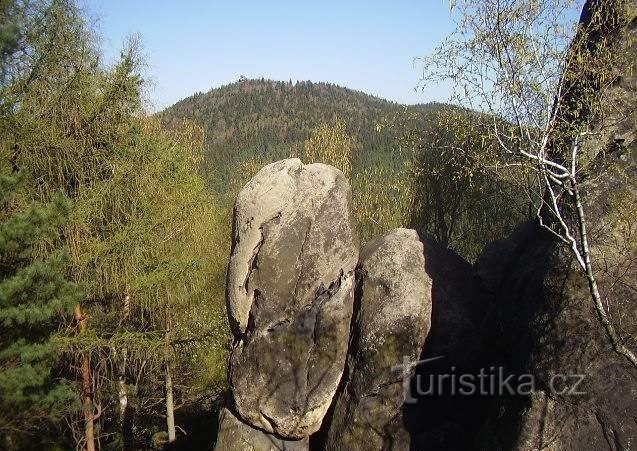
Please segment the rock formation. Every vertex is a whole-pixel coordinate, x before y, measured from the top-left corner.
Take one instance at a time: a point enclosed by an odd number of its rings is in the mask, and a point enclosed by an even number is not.
[[[233,399],[221,416],[217,450],[357,450],[568,451],[613,451],[637,449],[637,371],[614,351],[592,303],[586,280],[572,258],[536,220],[521,224],[510,236],[486,247],[473,267],[456,254],[404,229],[390,232],[366,245],[359,262],[349,209],[349,187],[341,172],[321,164],[305,165],[294,159],[271,164],[258,173],[239,195],[235,209],[232,256],[228,272],[228,311],[235,340],[228,373]],[[581,181],[600,290],[612,320],[627,345],[634,349],[637,335],[636,285],[637,275],[637,222],[635,218],[637,165],[634,106],[637,90],[634,56],[615,68],[620,72],[602,103],[613,106],[611,113],[591,119],[593,129],[600,132],[586,144],[593,176]],[[530,394],[520,394],[514,378],[510,393],[467,396],[449,390],[419,395],[413,387],[423,380],[451,374],[475,376],[484,369],[501,377],[531,375],[535,386]],[[407,356],[412,359],[442,358],[417,367],[411,386],[416,402],[403,404],[400,376],[390,371]],[[600,41],[635,54],[636,10],[632,10],[627,24]],[[589,0],[584,8],[583,21],[590,20],[592,9],[607,3]],[[307,438],[323,424],[320,437]],[[579,77],[570,76],[576,94]],[[550,147],[555,150],[563,144],[558,138]],[[556,387],[554,375],[566,376]],[[579,125],[564,115],[564,124]],[[355,295],[354,269],[358,261]],[[347,372],[341,380],[348,354]]]
[[[448,365],[457,364],[465,368],[484,358],[483,320],[487,309],[482,290],[470,265],[457,255],[425,239],[421,241],[414,230],[396,229],[367,244],[359,261],[349,209],[350,189],[341,171],[322,164],[303,165],[298,159],[289,159],[266,166],[240,191],[234,211],[233,246],[228,272],[228,313],[235,339],[230,361],[229,376],[232,398],[220,418],[217,450],[270,449],[307,449],[309,436],[320,428],[329,407],[333,407],[322,431],[322,450],[405,450],[431,438],[427,431],[454,429],[449,424],[432,421],[428,428],[420,423],[430,399],[413,406],[403,405],[404,383],[413,374],[414,366],[403,367],[404,359],[415,361],[420,356],[446,356]],[[449,404],[450,399],[438,398],[440,412],[465,407],[464,400]],[[423,353],[422,347],[433,319],[436,329],[429,337]],[[341,382],[349,344],[348,371]],[[428,364],[425,373],[443,369]],[[357,266],[356,292],[354,296],[354,270]],[[354,301],[357,313],[352,322]],[[333,401],[339,382],[341,389]]]
[[[426,272],[432,281],[432,305],[431,328],[419,358],[428,362],[418,366],[410,388],[409,396],[418,400],[403,405],[403,426],[411,438],[411,449],[422,451],[455,450],[469,451],[485,421],[489,410],[489,401],[487,397],[458,395],[453,389],[448,375],[477,375],[481,368],[490,368],[492,360],[489,340],[492,327],[488,320],[492,310],[488,295],[470,263],[454,252],[422,236]],[[439,381],[444,381],[441,391]]]
[[[350,188],[344,175],[335,168],[321,164],[303,165],[299,159],[289,159],[268,165],[258,172],[239,194],[234,211],[233,246],[228,272],[227,291],[228,310],[235,339],[230,361],[229,380],[236,410],[243,420],[256,428],[287,438],[304,438],[317,431],[337,389],[344,368],[353,304],[354,271],[358,253],[349,206]]]
[[[220,413],[219,422],[219,433],[217,437],[216,449],[226,451],[308,451],[308,438],[294,441],[281,439],[258,429],[256,429],[245,423],[238,418],[228,409],[224,408]]]
[[[560,250],[549,233],[543,230],[534,221],[523,225],[510,237],[487,248],[476,265],[477,272],[486,279],[498,314],[493,318],[493,324],[501,338],[500,343],[493,343],[499,353],[501,364],[512,374],[531,374],[536,383],[532,396],[501,397],[493,400],[493,411],[506,412],[503,416],[492,415],[490,427],[484,433],[491,438],[484,449],[507,449],[527,451],[541,448],[552,451],[634,450],[637,438],[637,426],[633,420],[637,407],[634,394],[637,387],[637,372],[614,351],[594,309],[585,278],[566,250]],[[612,307],[614,320],[623,325],[622,332],[629,334],[637,328],[637,313],[627,307],[637,300],[627,287],[610,288],[619,280],[616,276],[600,271],[600,285],[603,295],[614,294],[612,298],[605,297]],[[610,268],[616,266],[607,260]]]
[[[493,418],[489,434],[494,439],[487,449],[513,449],[519,451],[545,449],[549,451],[637,450],[637,400],[637,370],[615,351],[594,307],[587,281],[568,249],[559,246],[550,234],[533,221],[519,227],[511,236],[488,247],[477,262],[476,269],[491,292],[496,316],[492,321],[502,337],[499,348],[502,363],[515,373],[530,373],[536,381],[536,389],[532,396],[494,400],[494,410],[508,414]],[[592,165],[579,176],[585,200],[589,237],[599,291],[613,324],[628,347],[634,350],[637,322],[635,281],[637,277],[637,246],[634,239],[637,165],[636,121],[634,104],[637,97],[637,26],[637,2],[633,0],[588,0],[584,6],[580,26],[570,53],[584,52],[584,58],[611,58],[613,81],[603,80],[609,75],[596,72],[596,66],[566,70],[565,77],[574,87],[566,85],[564,105],[582,105],[575,115],[558,114],[558,122],[574,127],[586,124],[596,134],[583,145]],[[594,101],[602,113],[593,114],[585,108]],[[576,89],[585,85],[594,86],[595,90]]]
[[[403,427],[401,414],[404,397],[403,379],[409,380],[414,367],[411,363],[417,360],[430,326],[431,306],[431,280],[425,271],[423,247],[416,232],[408,229],[397,229],[373,240],[363,248],[357,270],[356,309],[348,359],[348,370],[343,382],[343,388],[336,402],[325,449],[329,451],[384,450],[409,450],[409,436]]]

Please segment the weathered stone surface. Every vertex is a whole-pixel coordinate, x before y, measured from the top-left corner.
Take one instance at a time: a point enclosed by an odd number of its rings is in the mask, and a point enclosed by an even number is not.
[[[634,421],[637,411],[637,371],[614,351],[594,309],[585,278],[567,249],[560,249],[551,235],[533,221],[520,226],[512,236],[487,248],[477,263],[478,273],[488,280],[498,314],[494,321],[501,339],[499,343],[494,341],[504,367],[512,374],[531,374],[535,381],[535,391],[532,396],[503,397],[494,399],[494,414],[489,426],[483,435],[491,440],[487,449],[510,449],[521,451],[544,449],[551,451],[633,450],[637,441],[637,426]],[[637,329],[637,313],[628,307],[636,302],[634,292],[622,286],[623,278],[634,269],[625,265],[625,256],[611,254],[605,243],[607,253],[604,262],[609,268],[598,273],[600,291],[611,307],[610,311],[615,324],[621,324],[623,333]],[[594,251],[602,242],[593,238]],[[637,246],[633,246],[631,260],[637,255]],[[507,412],[498,416],[495,412]]]
[[[344,175],[335,168],[321,164],[303,165],[299,159],[288,159],[266,166],[239,193],[234,212],[233,248],[228,273],[228,310],[236,340],[230,361],[229,379],[238,413],[247,422],[266,431],[290,438],[304,438],[318,429],[335,393],[344,368],[353,302],[354,269],[359,256],[349,209],[350,188]]]
[[[411,449],[421,451],[458,450],[468,451],[473,449],[474,438],[484,423],[489,406],[487,397],[463,396],[453,389],[449,376],[462,374],[477,375],[481,368],[489,368],[492,362],[487,338],[490,334],[490,326],[486,320],[491,309],[482,284],[469,263],[456,253],[421,235],[425,259],[425,269],[432,282],[432,305],[431,328],[422,350],[421,358],[429,361],[418,366],[410,388],[410,395],[418,402],[405,404],[403,410],[403,427],[408,431],[411,438]],[[439,381],[443,381],[442,391]]]
[[[245,423],[238,418],[229,410],[225,408],[220,412],[217,441],[213,451],[307,451],[309,448],[308,438],[293,441],[281,439],[258,429],[256,429]]]
[[[423,247],[415,230],[397,229],[373,240],[363,248],[357,269],[356,310],[348,361],[348,372],[334,409],[326,445],[327,451],[384,450],[409,450],[409,435],[402,426],[401,415],[404,398],[403,379],[408,381],[413,369],[412,365],[401,366],[405,360],[410,363],[418,359],[422,346],[430,327],[432,281],[425,271]]]

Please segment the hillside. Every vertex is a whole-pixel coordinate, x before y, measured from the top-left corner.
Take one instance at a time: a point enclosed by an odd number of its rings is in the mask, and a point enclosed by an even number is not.
[[[440,104],[422,105],[408,107],[349,89],[326,83],[300,82],[296,83],[262,80],[244,80],[183,99],[160,113],[166,125],[185,119],[192,120],[204,127],[206,136],[206,167],[209,174],[215,173],[217,180],[210,180],[213,187],[222,188],[231,180],[239,163],[252,159],[262,163],[294,155],[301,155],[304,140],[308,138],[311,129],[322,123],[329,122],[336,116],[347,121],[348,131],[359,143],[361,151],[357,153],[353,162],[355,171],[371,164],[388,164],[395,159],[396,153],[392,151],[398,132],[396,127],[386,127],[378,131],[376,125],[409,111],[412,121],[420,122],[420,118],[439,108]]]

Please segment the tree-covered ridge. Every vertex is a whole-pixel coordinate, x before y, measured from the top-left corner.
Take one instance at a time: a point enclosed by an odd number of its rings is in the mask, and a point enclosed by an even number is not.
[[[315,83],[308,81],[294,83],[260,79],[239,81],[204,93],[199,93],[178,102],[163,112],[165,118],[187,117],[207,125],[211,143],[220,146],[242,142],[249,145],[257,143],[258,137],[253,135],[256,130],[264,138],[281,142],[293,142],[305,139],[310,129],[318,124],[329,121],[335,115],[348,117],[350,128],[365,144],[374,139],[369,124],[387,114],[394,113],[403,109],[401,105],[329,83]]]
[[[416,108],[408,107],[360,92],[328,83],[316,83],[308,81],[294,83],[260,79],[256,80],[243,80],[203,93],[198,93],[175,104],[161,113],[163,120],[170,125],[184,119],[192,120],[204,128],[206,135],[205,149],[208,169],[214,168],[216,176],[221,175],[221,180],[211,180],[212,186],[223,187],[233,178],[235,169],[240,163],[248,160],[271,161],[292,155],[303,156],[304,141],[309,138],[312,129],[326,123],[333,123],[337,117],[345,120],[348,132],[362,149],[353,156],[353,170],[380,164],[387,165],[394,153],[396,141],[402,131],[393,127],[377,128],[378,123],[390,121],[408,111],[415,122],[421,122],[420,117],[439,108],[440,104],[420,105]]]
[[[365,241],[395,227],[409,226],[434,237],[470,259],[493,237],[505,232],[520,214],[520,209],[499,207],[503,221],[486,221],[486,229],[459,243],[455,237],[466,235],[463,222],[484,223],[486,212],[482,203],[485,187],[500,185],[499,177],[491,170],[486,170],[478,184],[473,170],[457,168],[471,161],[482,160],[484,152],[481,132],[475,125],[486,120],[473,111],[442,103],[402,105],[329,83],[291,82],[242,79],[235,83],[189,97],[164,110],[159,116],[169,128],[176,127],[184,120],[197,124],[204,132],[205,176],[212,189],[226,199],[227,209],[242,185],[264,165],[291,156],[300,157],[304,163],[321,162],[337,166],[350,180],[353,191],[354,213],[360,238]],[[422,192],[432,186],[439,195],[430,197],[428,207],[423,209]],[[466,187],[473,187],[473,196],[466,196]],[[456,211],[463,211],[462,220],[454,216]],[[473,205],[467,215],[465,205]],[[450,123],[454,131],[446,131]]]

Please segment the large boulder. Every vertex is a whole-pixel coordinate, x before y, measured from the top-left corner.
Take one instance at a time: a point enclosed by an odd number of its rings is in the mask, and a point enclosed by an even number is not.
[[[409,450],[409,435],[403,427],[401,415],[405,392],[403,381],[409,379],[430,327],[432,281],[425,271],[425,259],[423,253],[423,246],[415,230],[395,229],[373,240],[363,248],[357,270],[356,309],[348,359],[348,371],[334,409],[325,449],[329,451],[384,450]]]
[[[281,439],[258,429],[256,429],[245,423],[225,407],[220,413],[217,441],[214,450],[217,451],[308,451],[309,445],[307,438],[293,441]]]
[[[236,341],[230,359],[229,380],[238,414],[247,422],[265,431],[289,438],[303,438],[318,430],[335,393],[344,369],[353,303],[354,270],[358,257],[353,221],[350,215],[350,187],[345,177],[338,169],[322,164],[303,165],[299,159],[289,159],[268,165],[258,172],[239,194],[234,210],[233,247],[228,271],[227,290],[228,313]]]

